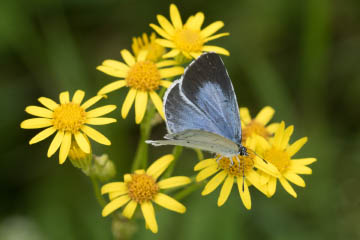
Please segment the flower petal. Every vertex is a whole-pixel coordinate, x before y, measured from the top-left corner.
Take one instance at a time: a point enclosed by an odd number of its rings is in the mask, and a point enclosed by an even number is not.
[[[101,144],[107,145],[111,145],[111,143],[109,139],[108,139],[102,134],[96,130],[88,126],[84,125],[81,129],[85,134],[95,141]]]
[[[302,165],[298,164],[294,164],[290,163],[292,164],[288,167],[288,170],[293,172],[297,174],[312,174],[312,169],[309,167]]]
[[[57,151],[61,144],[64,136],[64,132],[62,131],[58,131],[54,138],[53,139],[49,147],[47,155],[49,158]]]
[[[84,103],[80,106],[85,110],[90,107],[96,103],[101,99],[104,97],[100,95],[96,95],[98,96],[95,96],[89,99]]]
[[[77,90],[73,96],[72,101],[72,102],[77,104],[81,104],[82,101],[85,95],[85,92],[81,90]]]
[[[146,171],[146,175],[147,174],[151,176],[156,180],[167,168],[172,161],[174,160],[174,156],[171,154],[167,154],[169,155],[164,155],[164,156],[158,159],[150,165]]]
[[[153,200],[155,203],[165,208],[175,212],[181,213],[185,213],[186,209],[186,207],[182,204],[174,199],[165,194],[161,193],[157,193],[159,194],[156,194]]]
[[[280,177],[279,180],[284,189],[291,195],[295,198],[297,198],[297,195],[295,191],[286,179],[282,177]]]
[[[172,50],[163,55],[164,60],[166,58],[173,58],[180,54],[180,50],[178,49],[172,49]]]
[[[163,80],[161,80],[160,83],[160,85],[166,88],[170,87],[172,83],[171,81]]]
[[[157,39],[156,42],[157,43],[162,46],[165,47],[170,48],[174,48],[176,47],[174,43],[172,41],[164,39]]]
[[[313,163],[316,162],[316,158],[303,158],[299,159],[292,159],[291,164],[302,165],[308,165]]]
[[[46,107],[51,110],[57,109],[56,108],[60,105],[59,104],[52,100],[52,99],[44,97],[40,97],[39,99],[38,97],[38,101]]]
[[[234,176],[230,175],[229,174],[225,181],[221,189],[217,204],[219,207],[221,206],[225,203],[229,196],[231,192],[233,184],[234,184]]]
[[[176,28],[174,29],[182,29],[182,20],[179,12],[178,9],[175,4],[171,4],[170,7],[170,17],[174,27]]]
[[[288,171],[284,173],[284,177],[291,182],[301,187],[305,187],[305,185],[306,185],[304,180],[298,175],[292,172]]]
[[[166,32],[170,35],[171,35],[175,34],[175,30],[171,23],[163,16],[161,15],[157,15],[157,19],[160,25],[163,29]]]
[[[136,63],[134,56],[126,49],[123,49],[120,53],[122,57],[126,63],[127,65],[132,66]]]
[[[191,180],[189,177],[181,176],[175,176],[177,177],[172,177],[162,180],[158,182],[158,185],[160,189],[164,189],[173,188],[189,184],[190,182],[191,184]]]
[[[45,129],[40,132],[31,139],[29,143],[30,145],[41,141],[50,136],[57,130],[55,127],[51,126],[51,127]]]
[[[167,78],[183,74],[184,70],[184,68],[179,66],[177,66],[175,67],[159,69],[159,71],[161,78]]]
[[[246,125],[250,123],[251,122],[251,118],[248,108],[244,107],[241,107],[239,110],[240,117],[241,119]]]
[[[106,66],[100,65],[101,66],[97,66],[96,69],[108,75],[115,77],[122,78],[126,78],[126,77],[128,74],[129,73],[121,70]]]
[[[210,166],[202,170],[198,173],[196,177],[196,181],[199,182],[209,177],[215,173],[219,170],[217,165],[213,165],[211,166]]]
[[[216,46],[209,45],[205,45],[204,47],[203,45],[202,51],[211,52],[215,52],[215,53],[224,55],[228,56],[230,55],[229,51],[224,48]]]
[[[65,132],[60,148],[59,155],[59,163],[62,164],[64,163],[67,158],[71,145],[71,138],[72,136],[70,132]]]
[[[224,23],[221,21],[217,21],[209,25],[202,30],[201,30],[200,34],[203,38],[207,38],[208,37],[216,32],[224,26]]]
[[[279,127],[280,123],[271,123],[273,124],[269,124],[266,128],[269,133],[274,134],[277,130]]]
[[[224,180],[227,175],[227,173],[225,171],[221,171],[215,175],[205,186],[204,190],[201,193],[201,195],[207,195],[214,191]]]
[[[255,119],[257,122],[263,124],[261,125],[266,125],[272,118],[275,112],[275,111],[272,107],[268,106],[265,106],[257,115],[255,118]]]
[[[21,122],[20,127],[24,129],[34,129],[47,127],[53,125],[53,123],[52,119],[44,118],[30,118],[32,119],[23,120],[25,121]]]
[[[124,205],[129,201],[130,201],[130,197],[127,195],[125,195],[113,200],[106,205],[103,209],[102,212],[102,216],[105,217],[107,216],[116,210]]]
[[[163,110],[163,104],[162,100],[158,95],[156,92],[152,91],[150,92],[149,93],[150,97],[155,107],[159,113],[162,118],[165,119],[165,116]]]
[[[284,133],[285,129],[285,124],[283,120],[280,124],[280,125],[275,134],[273,140],[273,145],[276,146],[280,146]]]
[[[103,95],[108,93],[111,92],[112,92],[121,88],[125,86],[126,86],[126,81],[124,80],[120,80],[113,82],[104,86],[104,87],[99,90],[97,94],[99,95]]]
[[[288,127],[287,127],[285,131],[282,139],[279,146],[280,149],[283,150],[288,146],[289,141],[294,129],[294,126],[292,125]]]
[[[90,145],[88,141],[84,135],[80,132],[78,132],[74,134],[74,139],[75,137],[76,142],[80,148],[84,153],[90,153]]]
[[[65,92],[61,92],[59,96],[60,102],[61,104],[65,104],[70,102],[69,92],[67,91],[63,91]]]
[[[130,88],[130,89],[126,97],[122,106],[121,113],[123,119],[125,119],[127,116],[135,99],[137,91],[135,88]]]
[[[198,171],[210,166],[213,165],[217,164],[216,160],[214,159],[216,158],[209,158],[211,159],[206,159],[201,161],[194,166],[194,171]]]
[[[148,99],[148,93],[145,91],[138,90],[136,95],[135,102],[135,120],[136,124],[140,124],[143,119],[144,116],[146,111]]]
[[[291,157],[297,153],[307,141],[308,139],[307,137],[303,137],[292,144],[286,149],[286,151],[289,155]]]
[[[87,119],[85,123],[87,124],[94,125],[103,125],[113,123],[117,121],[116,119],[112,118],[108,118],[102,117],[104,118],[99,117],[101,118],[91,118]]]
[[[169,39],[170,41],[171,37],[168,33],[158,26],[154,24],[149,24],[150,27],[154,30],[161,36],[166,39]],[[156,41],[159,40],[158,38]]]
[[[148,54],[148,51],[146,50],[141,50],[138,55],[137,58],[137,62],[140,62],[145,61]]]
[[[123,193],[125,192],[111,192],[110,191],[109,196],[110,201],[111,201],[123,195],[129,193],[127,192]]]
[[[229,36],[231,34],[227,32],[226,33],[222,33],[218,34],[208,37],[205,39],[205,43],[209,41],[217,39],[225,36]]]
[[[104,66],[113,68],[119,71],[122,71],[123,73],[127,73],[129,69],[130,69],[128,65],[127,65],[122,62],[114,60],[109,59],[102,62],[103,67]]]
[[[266,184],[262,184],[261,182],[261,178],[259,174],[255,171],[248,171],[246,174],[246,180],[248,180],[251,184],[265,195],[269,197],[268,190]]]
[[[268,192],[270,197],[273,196],[276,190],[276,188],[277,178],[273,177],[270,177],[269,181],[268,182]]]
[[[155,216],[155,212],[152,203],[149,201],[145,202],[144,201],[141,205],[141,209],[144,217],[145,219],[145,221],[149,228],[153,233],[157,233],[158,231],[158,227]]]
[[[133,215],[134,214],[138,204],[135,201],[131,200],[125,207],[122,213],[123,216],[129,219],[131,219]]]
[[[29,106],[27,107],[26,107],[25,111],[28,113],[38,117],[48,118],[52,118],[53,116],[53,112],[46,108],[35,106]]]
[[[199,13],[196,13],[193,20],[191,24],[191,28],[194,30],[200,31],[198,30],[200,30],[202,25],[204,21],[205,16],[204,15],[202,12],[197,12]]]
[[[118,192],[127,193],[128,191],[127,185],[123,182],[110,182],[112,183],[105,184],[101,189],[101,194],[104,194],[112,192]]]
[[[158,68],[170,66],[178,64],[177,63],[177,62],[173,60],[162,60],[164,61],[160,61],[156,63],[156,65]]]
[[[270,163],[271,162],[266,162],[262,159],[257,156],[255,156],[254,161],[254,166],[259,169],[268,174],[275,177],[280,175],[280,173],[277,168],[277,167]]]
[[[95,118],[101,116],[102,116],[115,110],[116,109],[116,105],[107,105],[105,106],[99,107],[92,110],[88,112],[86,112],[86,117],[89,118]]]
[[[241,199],[246,209],[250,210],[251,208],[251,198],[247,183],[245,182],[243,177],[238,177],[237,180],[238,189],[240,196]]]

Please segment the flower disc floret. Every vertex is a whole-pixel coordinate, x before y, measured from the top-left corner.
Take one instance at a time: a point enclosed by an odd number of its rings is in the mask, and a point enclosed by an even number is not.
[[[71,103],[62,104],[54,110],[53,115],[53,123],[55,128],[60,131],[68,131],[72,133],[75,133],[79,131],[86,121],[86,113],[84,109],[78,104],[70,102]]]
[[[145,174],[132,174],[132,179],[131,181],[127,183],[128,191],[129,189],[129,196],[130,198],[138,203],[143,203],[143,202],[152,200],[157,193],[159,192],[159,188],[154,179],[154,178]]]
[[[219,168],[223,169],[227,174],[234,176],[241,177],[247,173],[249,171],[253,169],[254,165],[254,159],[255,155],[253,153],[249,153],[249,156],[242,156],[238,155],[237,157],[232,157],[232,164],[231,161],[228,157],[222,157],[219,161]]]
[[[204,40],[201,36],[199,31],[189,30],[191,29],[182,29],[177,31],[176,32],[174,38],[174,42],[177,48],[185,52],[201,52],[202,50],[203,45],[205,41]]]
[[[157,67],[154,62],[147,60],[143,61],[141,61],[136,63],[131,67],[125,80],[126,80],[127,86],[138,90],[145,91],[153,91],[158,89],[160,84],[161,79],[160,74]]]

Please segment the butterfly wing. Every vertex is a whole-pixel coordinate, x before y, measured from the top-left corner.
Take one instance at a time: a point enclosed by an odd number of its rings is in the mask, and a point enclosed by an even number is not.
[[[187,147],[196,148],[207,151],[219,153],[226,156],[231,156],[237,154],[239,150],[238,146],[230,140],[226,138],[214,133],[201,130],[185,130],[185,131],[174,133],[168,134],[164,137],[168,140],[147,140],[146,143],[152,144],[156,146],[167,145],[175,145]]]
[[[216,128],[219,129],[221,135],[240,145],[241,143],[241,124],[239,114],[239,110],[233,86],[224,64],[219,56],[215,53],[205,53],[189,65],[186,69],[180,83],[180,92],[198,109],[212,122],[215,123]],[[204,130],[212,132],[212,130],[205,127]]]

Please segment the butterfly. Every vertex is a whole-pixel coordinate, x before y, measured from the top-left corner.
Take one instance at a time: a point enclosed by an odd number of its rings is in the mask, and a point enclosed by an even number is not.
[[[241,127],[238,104],[232,83],[222,60],[216,53],[209,52],[203,54],[195,60],[186,68],[182,77],[174,82],[167,90],[164,96],[164,101],[163,106],[168,134],[164,136],[165,140],[148,140],[145,142],[156,146],[165,145],[175,145],[194,148],[212,152],[230,158],[238,156],[248,156],[247,148],[241,144],[242,140]]]

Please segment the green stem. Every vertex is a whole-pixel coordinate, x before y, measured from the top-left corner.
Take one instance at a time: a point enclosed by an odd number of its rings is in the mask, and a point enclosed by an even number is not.
[[[98,181],[97,180],[92,174],[90,174],[90,178],[92,183],[94,192],[97,200],[100,206],[103,207],[106,205],[106,202],[102,196],[101,193]]]
[[[177,200],[181,200],[189,195],[193,192],[197,190],[202,187],[203,187],[204,183],[205,182],[198,183],[196,182],[194,183],[181,191],[174,195],[174,198]]]
[[[196,153],[199,161],[202,161],[204,157],[202,151],[200,149],[194,148],[194,150]]]
[[[171,176],[174,170],[177,159],[179,158],[182,152],[183,147],[181,146],[175,146],[172,153],[174,155],[174,159],[173,161],[168,168],[165,173],[164,173],[162,178],[167,178]]]

